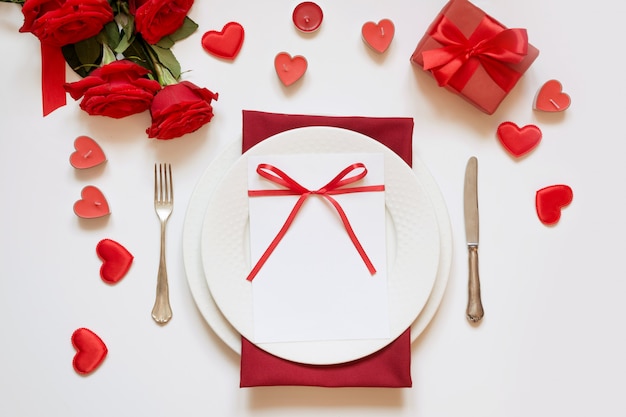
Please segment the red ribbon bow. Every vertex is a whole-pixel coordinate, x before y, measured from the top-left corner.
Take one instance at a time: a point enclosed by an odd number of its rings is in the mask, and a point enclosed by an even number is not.
[[[259,164],[256,171],[263,178],[287,188],[285,189],[263,190],[248,190],[249,197],[261,196],[277,196],[296,195],[300,196],[291,211],[284,224],[249,274],[247,280],[252,281],[284,236],[307,198],[312,195],[319,195],[331,203],[338,213],[347,232],[353,244],[363,260],[371,275],[375,274],[376,270],[359,241],[342,207],[331,195],[375,191],[384,191],[384,185],[361,186],[342,188],[347,185],[357,182],[366,176],[368,170],[363,163],[354,163],[345,168],[329,182],[318,190],[310,190],[304,187],[279,169],[269,164]],[[354,171],[360,171],[355,174],[349,175]]]
[[[528,47],[527,33],[525,29],[506,29],[489,17],[485,16],[470,37],[466,38],[458,27],[444,15],[440,21],[431,31],[430,36],[435,40],[443,45],[443,47],[423,52],[424,70],[430,70],[440,86],[450,85],[458,90],[462,90],[477,69],[480,64],[498,86],[508,93],[522,75],[511,68],[506,64],[519,63],[527,55]]]

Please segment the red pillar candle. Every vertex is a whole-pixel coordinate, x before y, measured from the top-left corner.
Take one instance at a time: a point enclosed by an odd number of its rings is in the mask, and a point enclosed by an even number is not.
[[[323,13],[321,8],[314,2],[302,2],[295,7],[292,16],[293,23],[300,31],[307,32],[315,32],[320,26],[323,19]]]

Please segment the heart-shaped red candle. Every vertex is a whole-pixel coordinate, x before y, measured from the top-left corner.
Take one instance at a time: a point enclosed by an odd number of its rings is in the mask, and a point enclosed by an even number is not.
[[[561,209],[570,204],[573,199],[573,191],[569,186],[561,184],[546,187],[541,189],[536,192],[536,197],[535,201],[537,214],[541,222],[547,225],[551,225],[557,223],[561,216]]]
[[[378,53],[382,53],[387,50],[393,39],[395,32],[395,27],[392,21],[388,19],[382,19],[378,23],[370,22],[366,22],[362,27],[362,36],[367,45],[368,45]]]
[[[527,125],[520,128],[514,122],[502,122],[497,129],[497,137],[506,150],[514,156],[516,157],[520,157],[530,152],[540,143],[542,136],[541,130],[535,125]]]
[[[91,138],[87,136],[80,136],[75,139],[74,144],[75,151],[70,156],[70,163],[74,168],[83,169],[94,167],[106,161],[106,158],[104,153],[100,146]]]
[[[86,328],[80,328],[75,330],[71,337],[71,341],[76,351],[73,361],[73,366],[76,372],[83,375],[91,373],[100,365],[107,355],[108,350],[105,344],[98,335]]]
[[[117,242],[110,239],[103,239],[96,245],[96,253],[103,262],[99,272],[102,280],[110,284],[114,284],[121,280],[127,273],[134,259],[133,255],[123,246]]]
[[[571,102],[569,95],[563,92],[562,84],[557,80],[549,80],[540,88],[535,98],[533,106],[534,109],[546,112],[560,112],[565,110],[570,106]]]
[[[229,60],[234,60],[238,54],[243,44],[245,34],[243,26],[236,22],[230,22],[225,25],[221,31],[210,30],[203,35],[201,40],[203,48],[208,52],[218,57]]]
[[[101,191],[97,187],[89,185],[83,188],[80,200],[76,201],[73,208],[76,215],[82,218],[90,219],[102,217],[110,214],[110,211],[108,203]]]
[[[280,80],[286,86],[293,84],[303,76],[307,69],[307,60],[302,56],[294,56],[292,59],[291,55],[285,52],[282,52],[276,55],[274,63],[275,69]]]

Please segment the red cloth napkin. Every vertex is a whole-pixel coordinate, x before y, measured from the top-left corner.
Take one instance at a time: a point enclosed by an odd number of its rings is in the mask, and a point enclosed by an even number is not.
[[[382,349],[366,357],[347,363],[332,365],[309,365],[285,360],[268,353],[242,336],[240,387],[291,385],[335,387],[412,387],[412,382],[410,372],[411,356],[410,346],[411,340],[409,328],[395,340]],[[263,140],[274,135],[291,129],[310,126],[328,126],[349,129],[371,137],[384,144],[394,151],[412,166],[412,148],[413,118],[383,118],[292,115],[243,110],[243,118],[242,153]]]

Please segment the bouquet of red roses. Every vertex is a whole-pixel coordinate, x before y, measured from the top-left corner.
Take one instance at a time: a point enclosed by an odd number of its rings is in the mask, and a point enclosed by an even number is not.
[[[191,35],[199,27],[187,16],[194,0],[0,0],[21,4],[25,22],[19,31],[33,33],[41,41],[42,61],[42,90],[45,116],[65,103],[66,92],[76,100],[81,100],[80,107],[89,114],[118,118],[149,110],[153,122],[146,132],[150,138],[171,139],[195,131],[210,121],[213,116],[212,101],[218,98],[217,94],[186,81],[180,81],[181,67],[171,49],[176,42]],[[83,79],[72,83],[65,83],[65,62]]]

